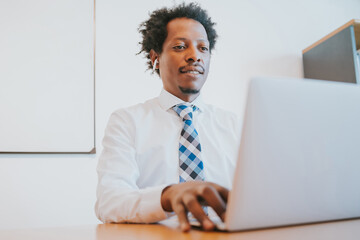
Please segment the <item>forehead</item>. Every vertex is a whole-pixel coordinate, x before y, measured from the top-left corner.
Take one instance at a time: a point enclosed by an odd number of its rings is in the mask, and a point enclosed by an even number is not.
[[[167,25],[167,39],[165,40],[171,40],[181,38],[196,40],[208,41],[208,39],[207,34],[205,29],[201,23],[195,20],[186,18],[178,18],[171,20]]]

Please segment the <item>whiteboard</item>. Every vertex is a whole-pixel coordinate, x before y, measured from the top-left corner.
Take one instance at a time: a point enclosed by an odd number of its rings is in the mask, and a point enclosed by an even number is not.
[[[95,153],[95,140],[94,45],[94,0],[0,0],[0,153]]]

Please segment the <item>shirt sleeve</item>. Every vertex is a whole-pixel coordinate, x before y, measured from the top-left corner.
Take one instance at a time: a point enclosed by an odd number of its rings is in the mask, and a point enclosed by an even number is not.
[[[151,187],[140,190],[136,183],[139,176],[139,170],[136,159],[135,138],[136,130],[133,119],[124,110],[120,110],[111,114],[105,133],[103,141],[103,150],[99,158],[97,170],[98,176],[97,197],[97,201],[95,205],[95,211],[99,220],[105,223],[114,222],[152,223],[166,219],[167,215],[161,205],[161,194],[166,185]]]

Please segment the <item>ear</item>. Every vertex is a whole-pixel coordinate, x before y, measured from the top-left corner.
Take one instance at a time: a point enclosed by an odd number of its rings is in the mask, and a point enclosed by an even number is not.
[[[152,49],[151,48],[149,55],[150,53],[150,59],[152,63],[153,65],[156,58],[157,59],[158,59],[157,63],[159,64],[159,55]]]

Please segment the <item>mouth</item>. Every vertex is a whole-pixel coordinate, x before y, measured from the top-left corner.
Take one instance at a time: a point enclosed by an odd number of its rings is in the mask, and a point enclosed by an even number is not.
[[[203,67],[199,66],[184,66],[186,67],[182,67],[179,69],[180,73],[189,74],[193,74],[197,75],[200,74],[204,74],[204,70]]]

